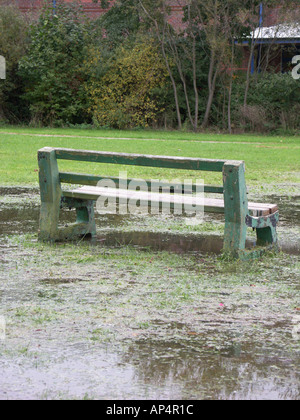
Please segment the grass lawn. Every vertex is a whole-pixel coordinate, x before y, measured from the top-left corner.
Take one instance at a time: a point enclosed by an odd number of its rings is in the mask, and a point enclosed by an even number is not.
[[[12,186],[23,185],[38,186],[37,159],[37,149],[47,146],[134,153],[208,158],[213,159],[229,159],[244,160],[246,164],[246,177],[248,186],[252,187],[267,188],[271,186],[290,188],[300,182],[300,136],[274,136],[199,134],[173,131],[127,131],[105,130],[57,129],[38,129],[14,127],[0,128],[0,154],[1,158],[0,177],[0,185],[8,185]],[[157,177],[171,180],[178,177],[199,178],[199,174],[182,171],[181,175],[177,170],[172,170],[137,167],[118,167],[114,165],[100,165],[72,162],[62,162],[61,169],[101,175],[118,175],[119,170],[128,170],[128,176],[147,178]],[[221,183],[221,174],[207,173],[201,175],[206,183]]]

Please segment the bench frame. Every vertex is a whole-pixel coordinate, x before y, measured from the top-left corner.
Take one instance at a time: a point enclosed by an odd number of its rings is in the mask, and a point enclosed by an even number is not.
[[[223,172],[223,187],[209,186],[204,187],[204,192],[223,193],[224,199],[224,209],[225,223],[223,252],[242,259],[255,258],[261,254],[267,245],[277,247],[277,242],[276,226],[279,218],[278,211],[272,214],[253,216],[249,212],[245,176],[245,161],[219,160],[130,154],[45,147],[38,151],[39,175],[41,202],[39,240],[46,241],[52,241],[73,240],[81,236],[87,235],[96,236],[96,230],[94,208],[94,201],[75,197],[64,192],[61,187],[61,183],[88,185],[97,185],[98,181],[106,177],[99,177],[90,175],[59,172],[57,160],[61,159],[92,162],[171,168],[179,169]],[[76,223],[64,228],[59,228],[59,214],[61,208],[75,208],[77,216]],[[265,247],[245,250],[246,238],[246,233],[248,226],[257,230],[257,245]],[[215,211],[213,209],[204,211]]]

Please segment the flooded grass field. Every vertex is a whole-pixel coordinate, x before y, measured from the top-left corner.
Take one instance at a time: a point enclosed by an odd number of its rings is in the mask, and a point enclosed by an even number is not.
[[[300,271],[300,196],[267,197],[279,203],[281,218],[278,230],[282,251],[277,254],[269,254],[253,262],[226,261],[221,256],[223,225],[222,217],[207,217],[202,225],[195,227],[187,226],[182,218],[173,216],[125,217],[109,215],[97,218],[98,234],[96,240],[50,245],[37,242],[39,210],[39,190],[23,188],[0,188],[0,399],[300,399],[299,379],[300,345],[300,303],[299,299]],[[64,212],[63,221],[67,224],[74,216],[72,212]]]

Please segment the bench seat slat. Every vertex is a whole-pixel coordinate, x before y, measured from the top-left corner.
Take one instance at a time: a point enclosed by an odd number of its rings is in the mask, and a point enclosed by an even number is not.
[[[129,190],[113,188],[97,187],[89,186],[85,186],[72,190],[63,192],[63,196],[67,197],[88,200],[97,200],[100,196],[108,198],[116,198],[142,200],[150,202],[163,203],[171,203],[171,208],[176,203],[191,205],[196,206],[200,208],[204,206],[204,211],[209,212],[224,213],[224,199],[204,198],[200,197],[174,194],[154,193],[143,191]],[[248,205],[249,213],[254,216],[266,216],[275,213],[278,209],[277,205],[265,203],[250,203]]]

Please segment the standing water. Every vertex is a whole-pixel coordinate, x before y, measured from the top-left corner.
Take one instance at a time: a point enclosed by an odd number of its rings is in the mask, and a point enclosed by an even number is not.
[[[299,240],[299,197],[295,197],[292,205],[281,197],[279,235],[283,252],[248,263],[223,260],[221,254],[223,218],[208,219],[199,232],[189,232],[180,218],[170,217],[162,220],[158,217],[131,218],[113,216],[97,217],[98,235],[96,240],[67,244],[42,244],[37,241],[39,199],[38,190],[1,188],[0,194],[0,399],[272,399],[299,399],[300,323],[299,283],[300,275]],[[73,220],[74,212],[65,212],[62,221],[66,224]]]

